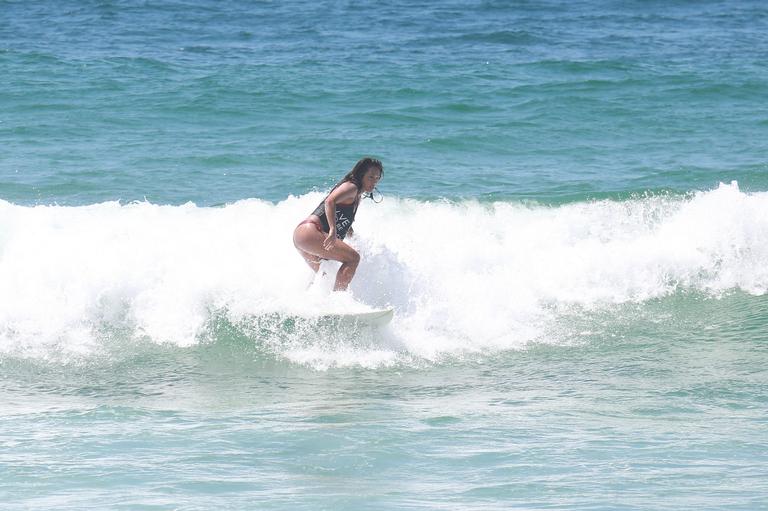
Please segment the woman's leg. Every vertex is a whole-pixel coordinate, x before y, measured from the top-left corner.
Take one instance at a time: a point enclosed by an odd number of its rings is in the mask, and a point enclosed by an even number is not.
[[[321,261],[321,258],[317,256],[307,252],[297,247],[297,249],[310,267],[316,274],[319,270],[320,265]]]
[[[328,233],[320,231],[314,224],[306,223],[298,226],[294,232],[294,244],[306,261],[315,272],[319,270],[320,259],[336,260],[342,263],[337,273],[334,291],[346,290],[354,275],[360,259],[359,254],[351,247],[339,239],[329,251],[322,246]]]

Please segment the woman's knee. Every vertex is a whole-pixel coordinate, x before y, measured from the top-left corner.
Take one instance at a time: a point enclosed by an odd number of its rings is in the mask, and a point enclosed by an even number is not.
[[[343,262],[349,265],[351,265],[356,267],[359,263],[360,259],[360,256],[358,252],[354,250],[350,250],[348,254],[346,255],[344,260]]]

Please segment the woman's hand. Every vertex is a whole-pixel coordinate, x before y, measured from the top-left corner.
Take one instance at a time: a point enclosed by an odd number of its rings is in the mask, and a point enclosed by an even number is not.
[[[323,248],[330,251],[335,245],[337,239],[335,229],[331,229],[328,235],[324,241],[323,244]]]

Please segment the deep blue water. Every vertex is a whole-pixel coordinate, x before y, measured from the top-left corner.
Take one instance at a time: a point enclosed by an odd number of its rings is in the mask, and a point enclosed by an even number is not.
[[[764,140],[768,137],[766,71],[768,16],[763,2],[458,2],[435,3],[173,2],[150,4],[135,2],[3,2],[0,32],[3,71],[3,196],[14,202],[83,204],[113,199],[213,205],[253,196],[273,201],[329,184],[362,154],[376,154],[387,163],[387,190],[402,197],[573,200],[660,189],[682,192],[715,187],[719,181],[737,180],[748,189],[766,189]]]

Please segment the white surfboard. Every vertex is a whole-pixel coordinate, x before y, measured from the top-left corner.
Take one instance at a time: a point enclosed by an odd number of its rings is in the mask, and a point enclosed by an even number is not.
[[[325,314],[319,317],[321,321],[330,321],[342,325],[350,325],[371,326],[376,327],[385,325],[391,321],[394,313],[394,309],[389,308],[368,311],[349,313],[343,313]]]

